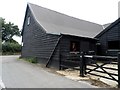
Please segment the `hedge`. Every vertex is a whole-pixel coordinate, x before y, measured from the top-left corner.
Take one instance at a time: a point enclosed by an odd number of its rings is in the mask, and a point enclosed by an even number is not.
[[[20,45],[17,43],[4,42],[6,43],[2,44],[2,53],[17,53],[21,52],[21,45]]]

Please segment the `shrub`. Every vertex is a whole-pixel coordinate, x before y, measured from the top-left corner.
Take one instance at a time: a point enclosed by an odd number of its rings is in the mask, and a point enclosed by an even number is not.
[[[38,63],[37,58],[33,57],[29,57],[25,58],[21,58],[31,63]]]
[[[21,50],[21,45],[17,44],[19,43],[14,43],[6,42],[2,44],[2,51],[3,55],[5,53],[15,54],[13,53],[19,53]]]

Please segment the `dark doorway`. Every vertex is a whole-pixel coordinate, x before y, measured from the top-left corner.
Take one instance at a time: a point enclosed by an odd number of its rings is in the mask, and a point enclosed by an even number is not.
[[[108,41],[108,49],[120,49],[120,45],[119,41]]]
[[[70,52],[79,52],[80,50],[80,43],[76,41],[71,41],[70,44]]]

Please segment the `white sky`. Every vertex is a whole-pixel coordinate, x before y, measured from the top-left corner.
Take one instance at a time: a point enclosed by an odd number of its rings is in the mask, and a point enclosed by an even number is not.
[[[0,17],[4,17],[7,22],[11,21],[12,22],[16,25],[18,25],[20,30],[22,29],[23,19],[24,21],[25,12],[27,4],[27,2],[33,3],[39,5],[43,7],[57,11],[68,15],[71,16],[81,19],[89,21],[100,24],[104,24],[109,23],[115,21],[118,17],[118,3],[120,0],[0,0]],[[17,37],[14,37],[14,39],[18,41],[20,44],[21,40],[21,39]]]

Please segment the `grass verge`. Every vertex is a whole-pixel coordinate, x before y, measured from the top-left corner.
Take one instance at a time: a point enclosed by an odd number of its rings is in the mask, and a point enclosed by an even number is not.
[[[24,57],[26,58],[21,57],[18,59],[22,59],[31,63],[35,63],[34,64],[38,63],[38,61],[36,57]]]

